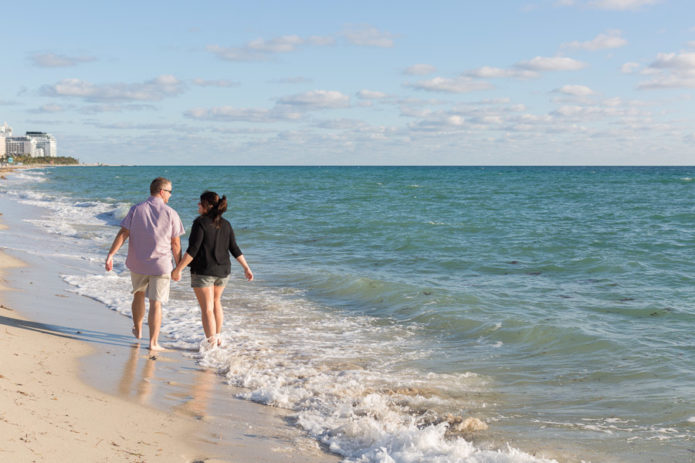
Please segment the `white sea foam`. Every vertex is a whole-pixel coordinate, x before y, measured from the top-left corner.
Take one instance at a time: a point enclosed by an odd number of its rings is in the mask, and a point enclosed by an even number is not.
[[[293,410],[298,424],[308,433],[350,462],[415,461],[464,462],[548,462],[510,448],[492,451],[478,448],[464,438],[476,429],[461,428],[467,408],[484,409],[486,405],[478,397],[488,389],[487,379],[475,374],[426,374],[406,366],[429,354],[419,342],[417,330],[391,325],[366,317],[343,317],[326,311],[296,293],[274,288],[242,288],[240,282],[223,302],[227,309],[225,327],[222,335],[223,347],[203,350],[198,353],[200,364],[216,369],[225,375],[230,384],[242,388],[240,397],[261,403]],[[126,272],[101,275],[65,275],[65,280],[73,286],[75,292],[99,300],[109,307],[128,316],[130,309],[130,283]],[[161,331],[171,340],[167,346],[197,351],[202,337],[197,304],[192,298],[171,300]]]

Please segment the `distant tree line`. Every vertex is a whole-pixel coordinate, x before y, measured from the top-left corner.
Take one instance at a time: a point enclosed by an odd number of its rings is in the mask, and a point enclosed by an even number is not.
[[[47,157],[49,156],[38,157],[24,156],[20,155],[14,156],[12,156],[15,164],[21,163],[25,165],[36,164],[70,165],[79,164],[78,160],[72,157],[67,156]]]

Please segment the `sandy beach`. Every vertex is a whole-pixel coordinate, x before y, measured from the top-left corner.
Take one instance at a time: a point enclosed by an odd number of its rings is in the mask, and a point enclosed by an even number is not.
[[[159,461],[184,462],[200,460],[201,455],[185,438],[194,423],[183,417],[140,406],[123,399],[105,394],[84,384],[78,377],[77,358],[89,354],[91,350],[87,345],[27,320],[3,304],[0,310],[2,365],[0,372],[0,433],[4,436],[0,449],[0,457],[5,461],[29,462],[34,461]]]
[[[5,461],[149,461],[209,461],[185,439],[194,425],[193,420],[147,407],[101,392],[83,383],[79,378],[78,359],[94,352],[92,348],[67,334],[56,331],[48,326],[28,320],[3,302],[0,306],[0,350],[2,357],[0,371],[0,432],[4,437],[0,447],[0,458]],[[20,261],[0,252],[0,268],[4,274],[8,270],[22,265]]]
[[[288,412],[234,398],[223,378],[211,371],[198,367],[193,358],[175,350],[153,355],[130,336],[128,319],[105,308],[95,301],[68,292],[59,276],[60,263],[10,248],[1,248],[0,253],[0,433],[0,461],[28,462],[77,461],[112,462],[332,462],[340,459],[325,452],[291,423]],[[29,211],[10,202],[2,202],[0,211],[13,220],[4,222],[1,232],[9,242],[22,234],[20,218]]]

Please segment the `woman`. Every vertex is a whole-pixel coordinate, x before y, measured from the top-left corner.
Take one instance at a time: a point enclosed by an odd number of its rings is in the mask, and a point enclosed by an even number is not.
[[[244,269],[246,280],[253,281],[253,274],[236,242],[233,230],[229,222],[221,217],[228,207],[225,195],[220,198],[216,192],[206,191],[200,196],[198,207],[199,216],[193,223],[186,252],[172,273],[172,280],[179,281],[184,267],[190,266],[191,283],[200,306],[203,326],[206,338],[211,343],[217,342],[217,346],[221,343],[218,337],[221,331],[223,320],[221,297],[228,280],[231,268],[230,252]]]

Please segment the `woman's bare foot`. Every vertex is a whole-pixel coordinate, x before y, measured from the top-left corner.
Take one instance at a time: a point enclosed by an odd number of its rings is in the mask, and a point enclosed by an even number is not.
[[[158,344],[150,344],[149,349],[151,351],[165,351],[167,350]]]
[[[139,328],[136,326],[135,325],[132,329],[132,333],[133,335],[136,339],[140,339],[141,337],[141,328]]]

